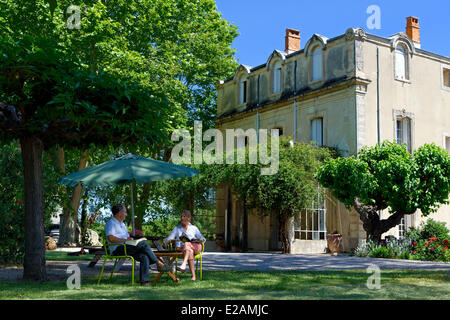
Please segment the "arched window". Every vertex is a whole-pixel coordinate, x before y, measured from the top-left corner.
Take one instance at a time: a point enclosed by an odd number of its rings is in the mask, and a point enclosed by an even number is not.
[[[312,54],[312,81],[322,80],[323,67],[322,64],[322,49],[320,46],[315,48]]]
[[[278,62],[274,65],[273,72],[273,94],[279,93],[281,90],[281,64],[282,63]]]
[[[404,80],[408,80],[409,78],[408,65],[408,57],[406,48],[402,45],[400,44],[396,46],[395,53],[395,78],[397,79]]]

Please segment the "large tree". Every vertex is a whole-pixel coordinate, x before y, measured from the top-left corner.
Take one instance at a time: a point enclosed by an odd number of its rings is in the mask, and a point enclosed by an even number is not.
[[[426,144],[420,147],[411,154],[407,151],[406,147],[392,142],[385,141],[372,147],[365,147],[359,152],[358,157],[352,156],[347,158],[341,157],[327,161],[317,172],[317,178],[323,187],[330,189],[335,197],[342,202],[349,208],[354,208],[359,215],[368,239],[379,242],[383,233],[398,225],[403,217],[414,213],[419,209],[424,217],[436,211],[440,205],[449,203],[450,181],[450,157],[447,151],[433,144]],[[386,219],[380,219],[379,211],[388,209],[389,214]]]
[[[230,46],[237,34],[236,28],[223,19],[217,11],[214,1],[210,0],[195,1],[155,0],[87,0],[83,1],[61,0],[40,0],[31,2],[24,0],[5,0],[0,3],[1,16],[0,21],[0,31],[14,39],[19,39],[24,35],[32,35],[54,40],[64,50],[67,55],[83,64],[95,74],[100,70],[138,81],[152,92],[163,92],[169,103],[177,107],[172,109],[172,118],[163,134],[168,136],[173,128],[192,126],[193,120],[203,120],[205,127],[212,124],[211,120],[215,113],[216,94],[214,85],[216,81],[230,76],[237,66],[233,57],[234,51]],[[71,157],[76,156],[76,169],[83,169],[91,162],[104,161],[108,159],[97,157],[98,149],[68,150],[59,145],[54,147],[55,159],[55,168],[62,174],[69,172],[68,161],[73,162]],[[67,188],[66,196],[67,200],[62,204],[64,216],[60,240],[64,242],[74,242],[75,226],[76,218],[83,189],[79,186],[75,188]],[[151,150],[145,143],[130,149],[126,147],[116,151],[133,152],[166,160],[170,157],[170,140],[158,144],[157,150]],[[150,185],[139,186],[136,194],[143,206],[137,208],[138,224],[145,212],[145,205],[150,197]],[[68,23],[73,25],[74,21],[71,16],[75,11],[66,12],[72,4],[80,7],[80,21],[79,28],[69,28]]]
[[[121,145],[138,143],[142,140],[153,148],[166,139],[165,129],[169,127],[173,110],[165,98],[152,92],[140,83],[103,72],[92,73],[77,61],[73,61],[56,42],[36,37],[24,37],[18,41],[5,37],[0,38],[0,113],[0,140],[5,141],[19,139],[21,144],[24,179],[26,237],[25,242],[24,279],[46,280],[43,220],[42,152],[55,145],[85,148],[92,144],[99,145]]]

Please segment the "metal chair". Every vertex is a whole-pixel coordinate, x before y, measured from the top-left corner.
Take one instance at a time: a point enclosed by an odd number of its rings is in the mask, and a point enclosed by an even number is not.
[[[198,273],[198,267],[200,263],[200,280],[202,280],[202,255],[204,251],[205,247],[205,242],[202,242],[202,251],[196,255],[194,255],[194,260],[196,260],[196,273]],[[177,267],[178,265],[178,258],[176,258],[176,262],[175,263]],[[172,246],[172,244],[169,245]]]
[[[115,260],[114,265],[111,274],[110,279],[112,279],[116,266],[118,261],[122,259],[131,259],[132,263],[132,285],[134,285],[134,278],[135,260],[132,256],[128,255],[127,256],[126,248],[126,244],[122,243],[118,243],[110,244],[106,243],[106,241],[103,241],[104,246],[105,250],[104,260],[101,272],[99,276],[98,283],[99,284],[100,284],[106,261],[111,260]],[[116,246],[118,245],[123,245],[124,247],[124,255],[119,256],[111,255],[109,251],[109,247],[112,246]]]

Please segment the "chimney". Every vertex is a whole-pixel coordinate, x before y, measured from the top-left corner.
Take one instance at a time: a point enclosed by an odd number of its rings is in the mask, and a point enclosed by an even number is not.
[[[287,28],[286,30],[285,43],[285,52],[288,54],[300,50],[300,31],[292,29]]]
[[[419,19],[416,17],[411,16],[406,18],[407,19],[406,32],[407,36],[413,41],[416,48],[420,48],[421,47],[420,40],[420,34]]]

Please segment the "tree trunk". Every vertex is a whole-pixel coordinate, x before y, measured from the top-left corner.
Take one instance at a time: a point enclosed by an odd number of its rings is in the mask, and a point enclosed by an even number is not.
[[[79,183],[73,191],[70,203],[70,207],[65,206],[64,208],[60,226],[60,231],[59,244],[62,245],[70,243],[78,243],[78,240],[76,236],[78,210],[84,189]],[[88,159],[89,155],[85,152],[83,152],[79,162],[78,172],[86,168],[88,164]]]
[[[47,281],[45,254],[44,235],[44,208],[42,172],[43,168],[42,161],[43,145],[42,141],[34,137],[20,138],[22,152],[22,156],[24,179],[25,203],[25,250],[23,279],[35,281]]]
[[[81,219],[80,223],[81,227],[81,245],[83,248],[86,244],[87,236],[87,205],[88,201],[87,197],[83,197],[83,201],[81,213]],[[84,250],[82,247],[82,252],[84,255]]]
[[[358,213],[362,222],[363,222],[363,227],[366,232],[367,239],[380,244],[382,234],[383,234],[399,224],[402,217],[406,214],[411,214],[415,212],[396,212],[390,215],[387,219],[381,220],[378,213],[379,209],[375,206],[370,206],[362,204],[359,200],[356,200],[353,205],[353,206]]]
[[[279,216],[279,226],[280,238],[282,246],[282,252],[283,254],[287,254],[291,253],[291,245],[289,237],[288,224],[288,216],[285,214],[280,213]]]

